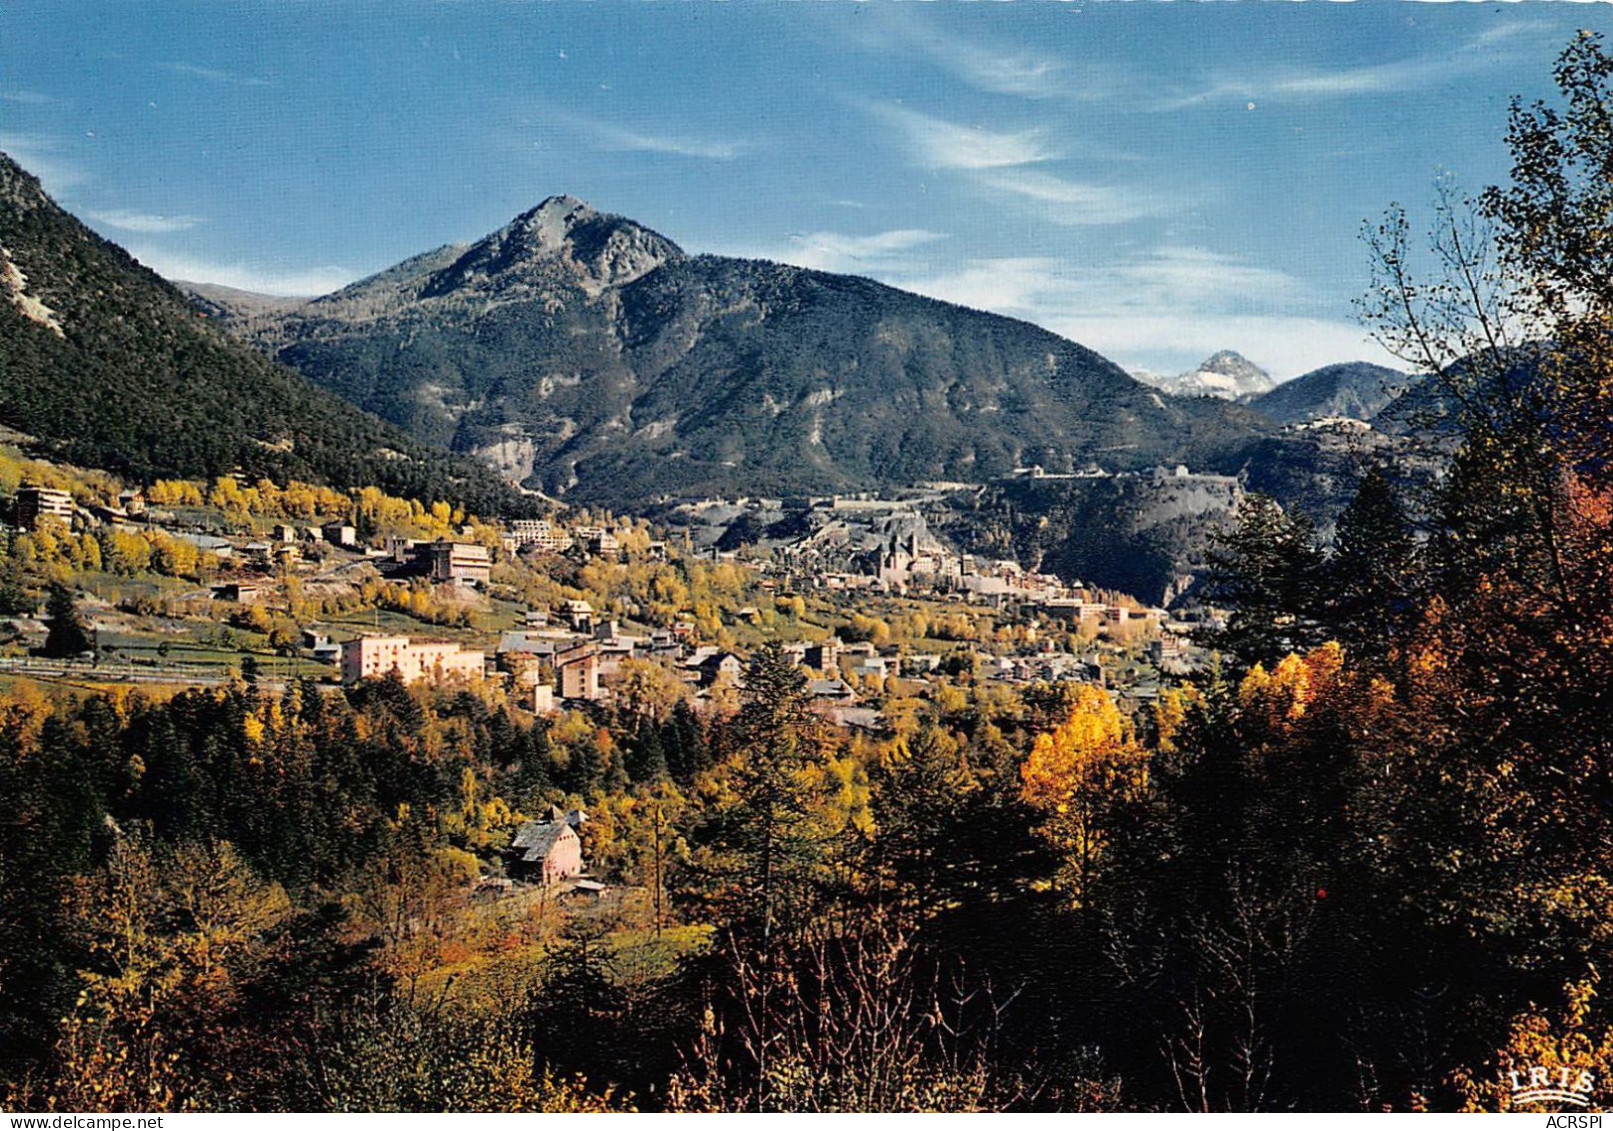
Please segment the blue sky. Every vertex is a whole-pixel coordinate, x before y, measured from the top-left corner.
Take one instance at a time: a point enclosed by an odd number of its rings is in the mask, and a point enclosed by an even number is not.
[[[565,191],[654,227],[690,250],[758,256],[861,275],[1044,324],[1126,364],[1173,372],[1220,348],[1238,349],[1283,378],[1330,361],[1377,357],[1353,316],[1368,271],[1358,229],[1392,201],[1425,206],[1441,174],[1472,190],[1506,177],[1505,116],[1510,95],[1545,96],[1554,57],[1577,27],[1606,28],[1613,14],[1605,5],[1459,4],[725,3],[211,2],[7,4],[0,8],[0,146],[40,175],[57,200],[164,274],[282,293],[319,293],[439,244],[477,238],[549,195]]]

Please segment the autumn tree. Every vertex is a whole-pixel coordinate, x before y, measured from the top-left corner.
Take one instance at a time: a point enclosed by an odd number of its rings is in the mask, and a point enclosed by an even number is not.
[[[1557,99],[1513,106],[1508,134],[1513,163],[1510,183],[1487,190],[1475,204],[1446,192],[1436,213],[1430,269],[1418,273],[1404,214],[1394,211],[1372,235],[1379,285],[1368,305],[1381,339],[1425,372],[1454,435],[1455,452],[1435,512],[1428,552],[1430,597],[1407,641],[1403,680],[1422,743],[1398,774],[1407,878],[1438,929],[1483,940],[1482,956],[1447,965],[1447,979],[1470,1000],[1470,1024],[1479,1025],[1479,1001],[1505,1000],[1511,1010],[1584,982],[1613,959],[1604,925],[1613,914],[1609,776],[1613,745],[1605,694],[1613,673],[1607,641],[1613,637],[1613,511],[1607,457],[1613,432],[1613,289],[1608,280],[1613,139],[1606,108],[1613,100],[1613,62],[1598,36],[1582,32],[1562,52],[1555,71]],[[1587,999],[1586,1027],[1605,1025],[1605,1006]],[[1488,1047],[1504,1043],[1491,1020]]]
[[[1024,799],[1042,815],[1041,831],[1062,857],[1060,883],[1076,907],[1086,904],[1105,867],[1111,827],[1122,810],[1138,801],[1148,785],[1148,754],[1136,742],[1132,728],[1104,689],[1084,684],[1077,687],[1066,719],[1053,730],[1039,734],[1021,770]]]

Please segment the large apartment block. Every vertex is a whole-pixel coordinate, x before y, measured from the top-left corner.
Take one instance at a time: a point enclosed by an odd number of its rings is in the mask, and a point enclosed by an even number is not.
[[[565,550],[571,546],[573,540],[566,531],[553,525],[550,521],[541,519],[518,519],[511,522],[509,526],[510,535],[517,546],[532,545],[545,552],[555,552]]]
[[[71,523],[73,512],[72,496],[66,491],[36,486],[24,486],[18,489],[15,498],[15,514],[18,527],[25,530],[34,530],[41,518],[56,518],[65,523]]]
[[[396,670],[406,683],[423,679],[438,680],[450,676],[478,678],[484,673],[485,657],[483,652],[462,650],[459,644],[442,642],[414,642],[409,637],[386,636],[366,636],[345,642],[342,647],[341,669],[343,682],[351,683],[361,679],[383,677]]]
[[[420,548],[430,577],[434,582],[449,582],[460,585],[487,585],[490,579],[491,557],[488,548],[479,544],[442,541],[437,541]]]

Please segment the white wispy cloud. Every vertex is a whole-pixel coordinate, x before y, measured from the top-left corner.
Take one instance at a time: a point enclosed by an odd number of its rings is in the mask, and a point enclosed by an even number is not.
[[[1180,110],[1211,103],[1246,100],[1316,100],[1394,94],[1430,89],[1486,70],[1514,58],[1519,50],[1537,46],[1556,34],[1551,27],[1526,21],[1510,21],[1490,26],[1444,50],[1371,63],[1342,66],[1281,67],[1264,71],[1214,73],[1197,86],[1155,98],[1144,105],[1156,111]]]
[[[1470,38],[1469,46],[1473,48],[1486,48],[1505,42],[1514,42],[1520,40],[1546,40],[1556,42],[1559,33],[1557,29],[1549,25],[1525,20],[1511,20],[1491,24]]]
[[[1007,48],[946,34],[933,25],[910,22],[901,33],[908,46],[920,50],[935,62],[976,88],[989,92],[1039,98],[1066,94],[1067,64],[1055,56],[1029,48]]]
[[[171,73],[219,84],[245,86],[265,86],[270,85],[269,79],[253,76],[243,76],[227,70],[182,62],[158,62],[156,66]]]
[[[901,106],[881,102],[868,107],[873,115],[896,130],[917,163],[932,168],[955,170],[975,170],[1014,167],[1053,160],[1062,155],[1035,130],[1007,131],[949,121]]]
[[[934,297],[1023,316],[1050,311],[1128,313],[1191,309],[1219,317],[1261,311],[1293,311],[1304,288],[1289,274],[1202,249],[1163,245],[1099,266],[1082,266],[1054,257],[1014,257],[975,259],[953,272],[926,279],[910,279],[910,286]]]
[[[1119,263],[1112,272],[1127,283],[1134,300],[1154,307],[1182,303],[1202,303],[1208,298],[1227,307],[1232,301],[1273,306],[1289,304],[1306,289],[1287,272],[1252,264],[1201,248],[1161,245],[1145,255]]]
[[[1452,77],[1471,72],[1477,60],[1456,56],[1437,60],[1418,57],[1378,64],[1322,70],[1275,74],[1260,94],[1264,97],[1298,96],[1303,97],[1346,97],[1356,95],[1402,92],[1436,85]]]
[[[749,147],[744,141],[642,131],[574,113],[550,111],[547,116],[585,137],[598,147],[611,151],[656,153],[712,160],[727,161],[741,156]]]
[[[361,273],[334,265],[306,267],[244,261],[218,262],[150,245],[131,244],[126,247],[139,261],[167,279],[197,283],[210,283],[262,294],[293,297],[310,297],[328,294],[356,280]]]
[[[1016,168],[981,172],[974,177],[975,183],[987,190],[1012,194],[1039,205],[1038,214],[1049,222],[1070,226],[1111,225],[1162,214],[1178,206],[1161,194],[1130,185],[1117,186],[1076,181],[1041,170]]]
[[[101,224],[125,231],[150,234],[162,234],[187,230],[205,222],[203,217],[184,215],[167,215],[147,213],[124,209],[85,211],[84,216]]]
[[[946,234],[922,229],[894,229],[867,234],[852,234],[830,231],[792,234],[781,246],[734,249],[733,254],[776,261],[814,270],[869,276],[909,273],[923,268],[922,257],[917,258],[912,254],[919,249],[947,238]]]
[[[908,58],[916,54],[977,91],[1042,100],[1091,101],[1107,98],[1129,75],[1111,64],[1077,60],[1029,45],[1009,45],[1000,40],[954,34],[926,16],[915,16],[893,5],[876,10],[883,19],[870,18],[870,26],[853,30],[853,42],[868,49]]]
[[[1005,130],[951,121],[900,106],[881,103],[866,107],[875,118],[892,130],[916,166],[954,173],[983,194],[1014,199],[1047,222],[1070,226],[1118,224],[1167,211],[1170,203],[1159,194],[1131,185],[1114,185],[1072,178],[1044,167],[1061,161],[1067,154],[1037,129]]]
[[[0,101],[8,102],[21,105],[44,105],[51,104],[54,100],[47,95],[29,90],[13,90],[9,91],[0,91]]]
[[[1124,365],[1163,369],[1184,368],[1220,348],[1236,348],[1283,379],[1340,359],[1388,360],[1359,325],[1322,316],[1300,297],[1306,289],[1286,273],[1201,249],[1161,246],[1103,267],[1081,266],[1059,258],[1040,256],[975,259],[937,274],[889,278],[884,280],[939,299],[1032,321],[1094,349]]]

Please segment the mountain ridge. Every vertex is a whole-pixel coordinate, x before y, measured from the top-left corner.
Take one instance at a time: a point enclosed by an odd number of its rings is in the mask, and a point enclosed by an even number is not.
[[[1413,375],[1371,363],[1356,361],[1328,365],[1298,376],[1244,402],[1280,424],[1296,424],[1324,417],[1349,417],[1370,421],[1417,380]]]
[[[1087,348],[1026,322],[950,304],[868,280],[759,260],[688,254],[673,241],[632,221],[558,195],[452,255],[453,244],[287,311],[230,320],[231,327],[334,391],[431,441],[478,456],[525,485],[590,501],[630,503],[679,494],[873,488],[937,479],[983,482],[1030,464],[1069,471],[1094,461],[1124,469],[1168,462],[1235,469],[1241,447],[1270,429],[1262,417],[1231,404],[1168,399]]]
[[[457,500],[483,513],[530,511],[534,505],[476,464],[421,443],[393,426],[360,411],[218,330],[194,309],[188,297],[116,245],[97,235],[51,200],[36,177],[0,152],[0,245],[6,265],[0,303],[0,421],[35,438],[57,457],[85,466],[106,468],[136,478],[216,476],[236,471],[283,482],[294,477],[342,486],[375,485],[412,498]]]

